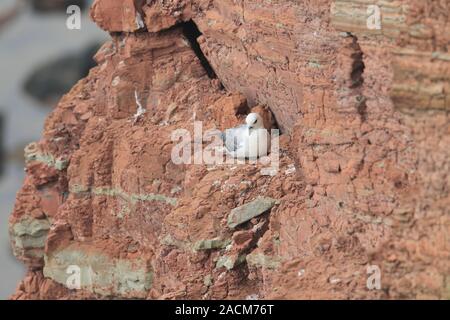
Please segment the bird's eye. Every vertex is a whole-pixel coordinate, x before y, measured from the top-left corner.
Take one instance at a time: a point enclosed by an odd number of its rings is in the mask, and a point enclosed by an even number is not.
[[[256,118],[253,122],[253,124],[256,124],[258,120]]]

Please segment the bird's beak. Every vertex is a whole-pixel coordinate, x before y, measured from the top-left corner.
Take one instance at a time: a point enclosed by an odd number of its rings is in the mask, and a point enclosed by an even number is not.
[[[252,125],[248,125],[248,129],[253,129],[253,126]]]

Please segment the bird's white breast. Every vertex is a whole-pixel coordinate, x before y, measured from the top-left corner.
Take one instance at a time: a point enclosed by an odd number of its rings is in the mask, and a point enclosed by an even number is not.
[[[249,134],[246,143],[246,158],[258,158],[267,155],[270,148],[270,137],[266,129],[254,129],[249,131]]]

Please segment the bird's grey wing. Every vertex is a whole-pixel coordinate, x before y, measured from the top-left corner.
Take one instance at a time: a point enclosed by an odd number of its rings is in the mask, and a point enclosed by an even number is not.
[[[239,149],[243,144],[244,143],[245,133],[246,135],[248,129],[246,125],[242,125],[237,127],[228,129],[223,132],[222,135],[222,140],[224,141],[226,149],[229,151],[235,151]]]

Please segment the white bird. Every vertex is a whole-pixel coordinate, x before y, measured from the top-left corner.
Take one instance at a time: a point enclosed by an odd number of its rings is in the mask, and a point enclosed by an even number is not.
[[[268,132],[264,127],[263,119],[258,113],[250,113],[246,118],[246,124],[225,130],[225,133],[222,133],[222,138],[225,144],[226,151],[235,158],[244,159],[246,158],[251,159],[256,159],[267,155],[270,148],[270,136]]]

